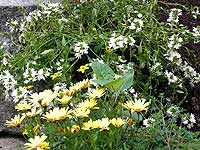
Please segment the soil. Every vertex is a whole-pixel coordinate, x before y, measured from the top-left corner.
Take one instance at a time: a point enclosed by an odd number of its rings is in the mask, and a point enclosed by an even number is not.
[[[168,10],[172,8],[178,8],[182,10],[182,14],[179,19],[181,24],[188,27],[189,30],[192,30],[193,27],[196,27],[200,25],[200,16],[196,17],[198,18],[196,19],[192,16],[191,12],[186,11],[184,8],[184,6],[188,7],[188,8],[196,6],[196,7],[200,7],[200,0],[161,0],[160,2],[159,0],[159,5],[163,8],[167,8]],[[196,84],[195,83],[194,87],[190,87],[190,93],[187,99],[188,99],[188,101],[185,106],[189,111],[190,112],[194,114],[197,121],[197,126],[192,130],[199,131],[200,131],[200,83]],[[200,47],[200,43],[194,43],[192,40],[191,42],[183,46],[187,48],[181,48],[179,51],[185,61],[186,59],[192,67],[198,72],[200,72]],[[160,21],[166,22],[167,18],[168,18],[168,14],[164,12],[160,12]]]

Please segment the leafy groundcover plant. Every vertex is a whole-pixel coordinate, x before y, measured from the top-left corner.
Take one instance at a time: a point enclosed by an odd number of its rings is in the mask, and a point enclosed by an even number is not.
[[[2,51],[0,70],[1,68],[0,81],[3,86],[2,90],[6,99],[12,99],[16,104],[15,108],[19,113],[5,123],[9,126],[18,127],[27,140],[26,149],[32,150],[37,149],[54,149],[58,150],[69,149],[121,149],[125,150],[132,149],[196,149],[200,148],[199,133],[190,131],[197,123],[194,115],[184,108],[184,104],[188,100],[189,88],[200,81],[200,74],[194,70],[189,62],[181,56],[178,50],[190,41],[199,42],[200,28],[195,26],[192,31],[179,23],[179,18],[182,14],[182,10],[177,8],[165,11],[169,13],[167,22],[160,22],[158,14],[160,10],[156,0],[142,0],[82,0],[78,2],[49,3],[40,5],[38,9],[23,18],[21,22],[11,20],[8,24],[12,32],[18,32],[20,36],[16,44],[16,50],[10,53],[6,51]]]

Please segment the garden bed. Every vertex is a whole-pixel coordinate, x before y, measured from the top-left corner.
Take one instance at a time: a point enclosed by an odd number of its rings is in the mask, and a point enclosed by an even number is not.
[[[13,100],[16,104],[15,108],[18,113],[10,120],[6,121],[6,126],[17,127],[28,140],[25,146],[33,149],[37,147],[45,149],[120,149],[195,149],[200,147],[198,132],[200,128],[200,56],[198,48],[200,40],[200,15],[197,1],[157,1],[140,1],[122,0],[112,1],[101,0],[96,1],[67,2],[41,5],[39,9],[34,11],[24,18],[21,23],[11,20],[9,24],[12,33],[19,33],[19,39],[15,39],[16,50],[12,52],[2,52],[0,82],[4,86],[1,90],[5,93],[5,97]]]

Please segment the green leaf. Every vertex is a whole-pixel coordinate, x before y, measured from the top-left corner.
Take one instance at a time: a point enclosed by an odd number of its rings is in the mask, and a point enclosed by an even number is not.
[[[97,62],[93,62],[91,66],[95,74],[96,74],[97,80],[112,80],[114,79],[114,75],[115,75],[112,69],[106,64],[102,64]]]
[[[99,85],[104,86],[109,83],[113,81],[114,80],[93,80],[93,82],[97,83]]]
[[[133,84],[133,74],[130,73],[123,76],[123,77],[116,80],[110,82],[104,85],[111,89],[117,90],[120,91],[130,88]]]
[[[63,47],[66,46],[67,43],[64,36],[63,35],[62,41],[62,45]]]
[[[54,51],[56,49],[47,49],[49,50],[45,50],[40,54],[42,55],[46,55]]]

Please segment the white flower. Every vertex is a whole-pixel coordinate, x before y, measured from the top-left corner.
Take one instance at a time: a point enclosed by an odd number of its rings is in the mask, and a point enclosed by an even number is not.
[[[142,29],[144,25],[143,20],[139,18],[137,18],[133,19],[133,22],[132,20],[131,22],[132,18],[128,20],[130,23],[129,29],[134,30],[136,30],[136,32],[140,32]]]
[[[84,42],[79,42],[75,44],[74,49],[75,53],[75,57],[79,59],[79,57],[80,59],[83,54],[88,54],[88,52],[89,46]]]
[[[181,56],[178,52],[174,51],[171,51],[166,55],[166,59],[170,60],[172,62],[176,63],[177,65],[181,65],[182,61]]]
[[[176,76],[171,72],[168,72],[166,69],[165,74],[168,79],[168,84],[174,83],[178,81],[178,77]]]
[[[174,8],[172,9],[171,10],[169,15],[169,19],[168,17],[167,22],[174,23],[178,23],[179,21],[179,16],[182,15],[182,11],[183,10]]]
[[[176,106],[172,106],[166,111],[167,113],[167,115],[173,117],[173,116],[177,116],[180,112],[178,107]]]
[[[152,126],[155,121],[156,120],[152,118],[148,118],[148,119],[143,120],[143,125],[147,128],[151,126]]]
[[[172,36],[168,38],[169,42],[168,43],[168,47],[171,48],[179,49],[181,46],[181,42],[182,44],[183,40],[180,36],[179,38],[178,35],[173,34]]]

